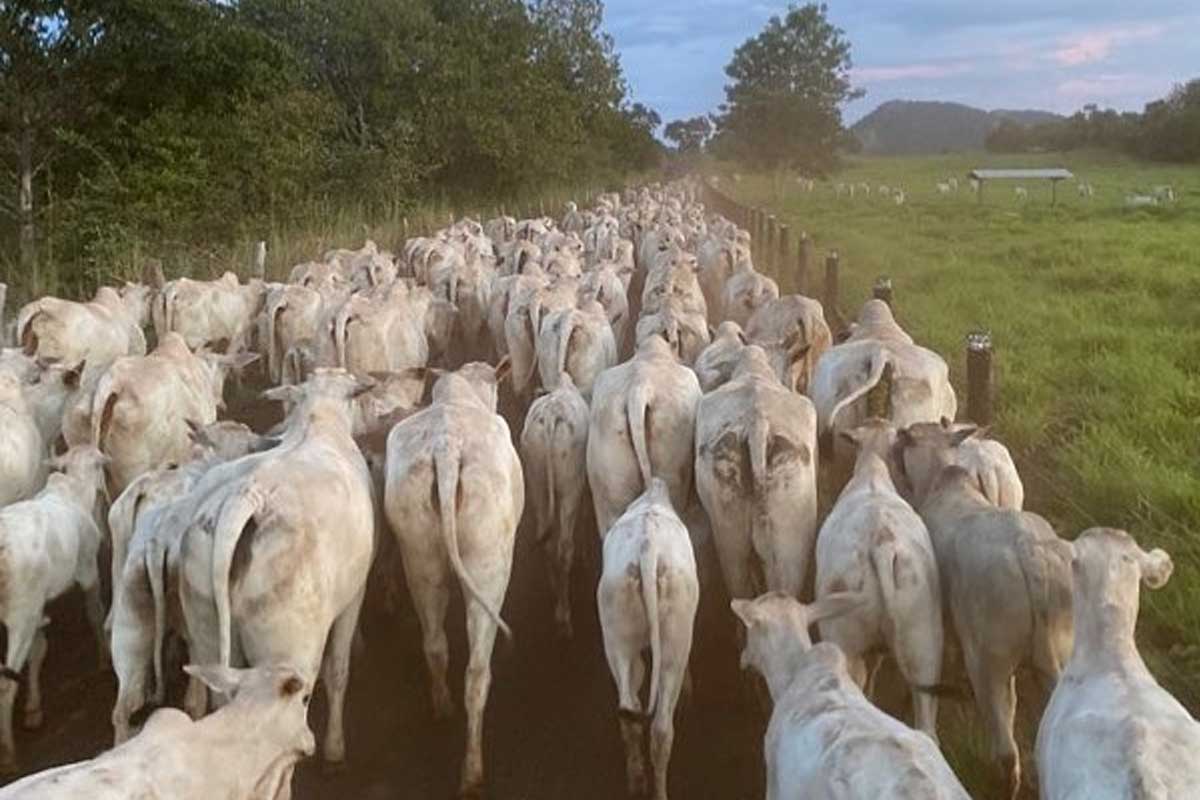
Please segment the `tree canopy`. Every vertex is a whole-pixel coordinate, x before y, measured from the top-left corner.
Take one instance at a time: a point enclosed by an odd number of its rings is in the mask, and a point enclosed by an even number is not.
[[[668,123],[664,130],[664,137],[675,144],[677,150],[682,154],[688,154],[695,153],[701,150],[712,133],[712,124],[709,118],[704,115],[690,118],[677,120]]]
[[[609,178],[656,165],[662,149],[652,135],[660,122],[652,110],[631,102],[612,40],[602,31],[602,0],[19,0],[0,0],[0,176],[11,188],[0,193],[0,252],[22,253],[22,273],[49,259],[102,266],[125,252],[172,241],[222,243],[254,228],[312,214],[312,208],[352,207],[360,212],[408,207],[427,194],[491,201],[550,184]]]
[[[850,44],[843,31],[829,22],[825,4],[792,5],[784,17],[772,17],[762,32],[739,46],[725,71],[731,82],[725,88],[726,100],[716,121],[721,150],[752,165],[767,168],[794,167],[810,171],[826,169],[833,161],[842,130],[841,105],[864,94],[851,85],[850,70],[852,65]]]

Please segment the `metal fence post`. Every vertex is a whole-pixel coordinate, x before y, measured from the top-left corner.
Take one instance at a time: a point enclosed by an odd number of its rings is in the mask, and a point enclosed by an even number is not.
[[[971,421],[982,426],[990,425],[993,420],[993,347],[990,333],[983,331],[968,333],[967,344],[968,417]]]

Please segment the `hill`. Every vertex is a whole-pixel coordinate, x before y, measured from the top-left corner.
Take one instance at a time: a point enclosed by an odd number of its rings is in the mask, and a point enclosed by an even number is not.
[[[1012,120],[1026,126],[1061,119],[1059,115],[1048,112],[1032,110],[1001,110],[987,111],[956,103],[915,101],[891,101],[881,105],[850,128],[863,143],[864,152],[878,154],[933,154],[956,151],[983,150],[986,135],[1003,120]]]

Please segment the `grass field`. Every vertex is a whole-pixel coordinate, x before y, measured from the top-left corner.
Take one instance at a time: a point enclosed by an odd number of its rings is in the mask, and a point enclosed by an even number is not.
[[[1126,528],[1145,546],[1160,546],[1171,552],[1176,568],[1171,582],[1157,593],[1144,590],[1139,635],[1141,649],[1156,676],[1195,713],[1200,710],[1200,168],[1145,164],[1106,154],[1082,154],[997,157],[983,154],[920,158],[859,158],[808,194],[793,179],[747,175],[739,182],[723,179],[722,188],[744,203],[769,208],[794,230],[808,231],[821,253],[834,248],[842,254],[841,310],[852,317],[878,275],[893,278],[898,319],[922,342],[947,357],[964,407],[964,334],[978,327],[992,331],[997,353],[997,417],[993,433],[1012,448],[1027,487],[1027,508],[1046,515],[1068,539],[1093,524]],[[966,171],[985,166],[1065,166],[1096,188],[1093,200],[1079,199],[1074,182],[1061,183],[1054,208],[1047,182],[1026,182],[1029,202],[1017,202],[1013,184],[990,183],[980,206],[965,182]],[[836,198],[832,182],[903,186],[908,198],[903,207],[877,195]],[[1123,207],[1124,195],[1172,184],[1178,199],[1172,206],[1130,211]],[[983,752],[983,738],[968,732],[955,761]],[[955,195],[938,195],[935,183],[957,175],[963,188]],[[790,266],[775,271],[785,291],[793,286]]]

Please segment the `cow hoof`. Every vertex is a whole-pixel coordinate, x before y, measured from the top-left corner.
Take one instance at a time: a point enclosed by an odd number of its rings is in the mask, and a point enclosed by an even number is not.
[[[322,765],[322,774],[326,777],[335,777],[344,774],[347,770],[346,760],[341,759],[335,761],[323,760]]]
[[[23,716],[23,727],[29,731],[35,731],[42,727],[44,720],[44,715],[41,709],[26,711]]]

